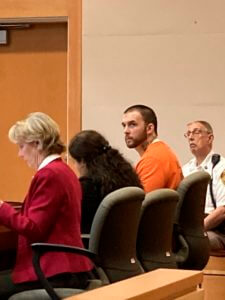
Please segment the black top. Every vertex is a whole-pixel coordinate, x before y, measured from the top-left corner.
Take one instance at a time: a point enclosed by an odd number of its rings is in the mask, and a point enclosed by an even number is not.
[[[87,177],[83,176],[85,177],[80,177],[80,184],[81,182],[83,197],[82,195],[81,216],[81,233],[89,234],[91,228],[92,222],[99,205],[103,199],[101,196],[100,187],[101,186],[96,185],[91,178]]]

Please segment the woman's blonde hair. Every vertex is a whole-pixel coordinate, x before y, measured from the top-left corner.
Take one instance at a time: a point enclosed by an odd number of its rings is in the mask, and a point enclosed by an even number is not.
[[[35,112],[29,114],[26,119],[16,122],[9,130],[8,136],[11,142],[16,143],[26,143],[37,142],[40,150],[46,153],[46,155],[55,154],[60,154],[65,150],[65,146],[60,138],[60,133],[59,128],[56,122],[46,114],[41,112]]]

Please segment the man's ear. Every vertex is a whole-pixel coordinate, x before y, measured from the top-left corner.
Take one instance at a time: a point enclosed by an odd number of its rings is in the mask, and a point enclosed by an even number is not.
[[[146,126],[146,131],[148,135],[151,135],[154,131],[155,127],[154,129],[154,124],[152,123],[148,123]]]
[[[209,142],[212,143],[214,139],[214,135],[213,134],[209,134]]]

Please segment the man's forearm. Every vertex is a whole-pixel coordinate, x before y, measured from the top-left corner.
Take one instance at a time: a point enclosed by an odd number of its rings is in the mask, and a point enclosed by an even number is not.
[[[205,216],[204,223],[204,229],[207,231],[216,227],[222,223],[225,219],[225,206],[222,206],[215,209],[215,210],[206,217]]]

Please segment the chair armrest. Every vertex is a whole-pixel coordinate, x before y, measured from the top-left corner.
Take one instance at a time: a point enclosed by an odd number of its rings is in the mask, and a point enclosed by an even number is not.
[[[60,244],[42,243],[33,243],[31,246],[34,253],[40,255],[40,256],[47,252],[67,252],[71,253],[78,254],[85,256],[89,258],[94,262],[97,263],[98,257],[95,253],[92,252],[87,249],[78,247]]]
[[[86,249],[81,248],[77,247],[64,245],[60,244],[40,243],[34,243],[31,245],[33,253],[33,258],[32,260],[35,272],[43,287],[47,292],[51,298],[51,299],[56,300],[60,300],[60,299],[48,281],[43,272],[40,265],[40,259],[43,254],[47,252],[65,252],[72,253],[85,256],[92,260],[94,264],[94,265],[98,262],[98,258],[97,255]]]

